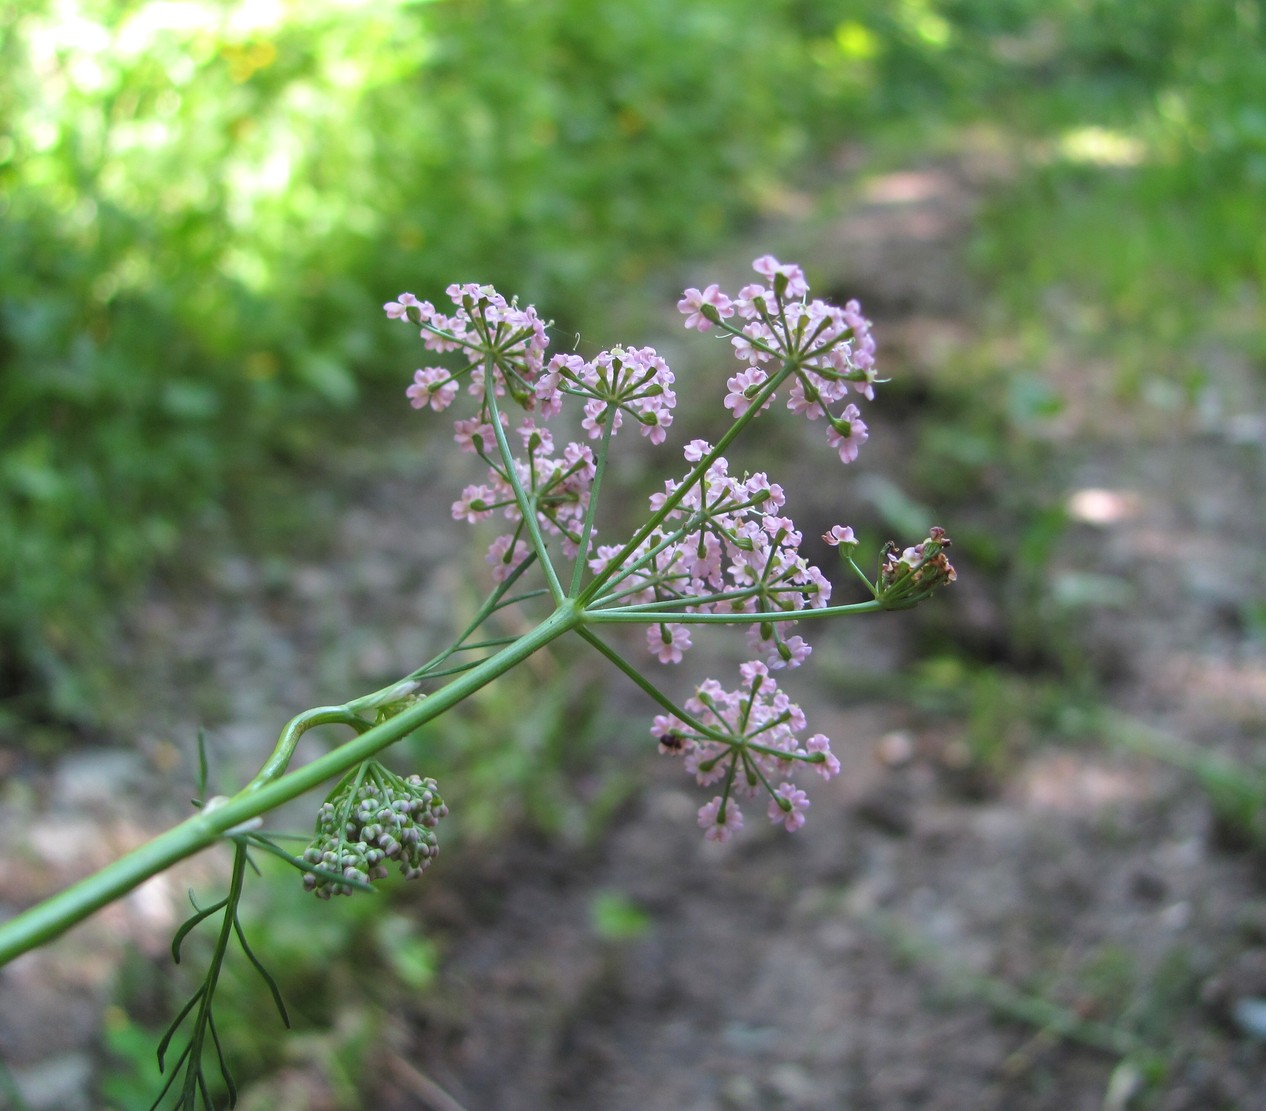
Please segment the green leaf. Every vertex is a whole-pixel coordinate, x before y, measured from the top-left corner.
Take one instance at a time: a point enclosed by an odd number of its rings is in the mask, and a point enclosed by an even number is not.
[[[291,1025],[285,1005],[279,988],[274,979],[255,955],[247,942],[239,920],[234,916],[234,927],[240,946],[246,956],[268,987],[280,1016],[284,1025],[289,1029]]]
[[[235,1107],[237,1098],[237,1091],[235,1082],[225,1057],[215,1024],[214,1019],[209,1012],[207,1023],[216,1052],[221,1075],[228,1090],[229,1100],[229,1107]]]
[[[228,902],[227,898],[207,908],[199,910],[182,924],[174,936],[171,948],[174,963],[179,964],[181,959],[180,950],[183,942],[190,932],[198,926],[201,922],[226,906]],[[195,899],[191,889],[189,895],[191,902]]]
[[[651,927],[652,919],[644,910],[621,892],[608,891],[599,893],[590,901],[589,912],[590,922],[595,932],[605,940],[616,941],[632,940],[645,935]]]

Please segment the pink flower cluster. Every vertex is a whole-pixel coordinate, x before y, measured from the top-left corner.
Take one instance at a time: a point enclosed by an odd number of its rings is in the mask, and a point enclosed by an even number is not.
[[[544,324],[532,306],[520,310],[489,286],[452,284],[446,291],[456,310],[450,317],[438,312],[432,304],[406,292],[384,306],[387,317],[421,325],[421,336],[427,349],[437,353],[462,351],[467,364],[454,372],[439,366],[417,369],[413,384],[405,391],[415,409],[428,407],[437,412],[448,408],[455,399],[461,379],[469,379],[468,393],[483,399],[485,387],[484,378],[487,364],[493,365],[494,390],[498,399],[508,393],[526,409],[533,409],[547,341]]]
[[[807,729],[804,713],[780,690],[764,664],[754,661],[740,666],[740,687],[729,692],[713,679],[705,681],[685,704],[691,723],[673,715],[656,715],[652,729],[663,753],[684,757],[686,769],[702,787],[721,783],[721,793],[698,810],[698,822],[709,840],[725,841],[743,827],[743,817],[735,797],[754,798],[765,792],[769,799],[767,817],[792,832],[803,826],[810,799],[791,779],[797,767],[808,766],[827,780],[838,774],[840,766],[825,735],[815,733],[802,745],[797,737]]]
[[[531,307],[520,308],[486,285],[450,285],[450,315],[406,293],[384,306],[388,317],[416,324],[429,351],[460,354],[459,369],[418,369],[406,393],[415,408],[449,409],[464,384],[479,408],[455,421],[455,441],[489,466],[484,480],[467,486],[452,507],[453,518],[477,523],[499,515],[514,525],[487,550],[494,578],[503,583],[532,556],[529,531],[559,538],[564,556],[585,560],[594,576],[585,605],[646,624],[646,647],[661,663],[679,663],[692,645],[693,614],[722,615],[743,621],[753,659],[740,667],[740,688],[729,692],[709,678],[678,713],[658,716],[652,730],[663,751],[684,755],[688,769],[702,785],[722,784],[721,792],[699,811],[707,838],[725,841],[744,822],[737,799],[767,794],[769,819],[791,831],[803,825],[810,799],[793,781],[793,770],[806,764],[828,779],[840,770],[826,737],[817,733],[801,744],[805,716],[778,688],[771,671],[800,666],[812,650],[800,635],[787,635],[793,621],[770,619],[829,605],[832,584],[800,551],[803,536],[784,510],[784,491],[763,472],[731,476],[727,460],[706,440],[692,440],[683,451],[691,470],[650,498],[651,519],[629,544],[594,546],[592,490],[611,437],[630,419],[653,444],[663,444],[674,419],[674,375],[654,348],[613,348],[588,360],[577,354],[557,354],[546,363],[546,326]],[[807,298],[809,287],[800,268],[764,255],[753,264],[760,279],[731,298],[715,285],[686,291],[679,305],[689,329],[726,331],[744,368],[729,378],[724,404],[735,420],[750,419],[787,387],[787,408],[811,421],[824,420],[827,440],[845,463],[852,461],[869,434],[852,395],[872,399],[876,373],[871,328],[854,300],[840,308]],[[895,604],[931,577],[945,580],[939,537],[890,559],[884,573]],[[557,448],[545,422],[560,413],[566,397],[578,398],[586,440]],[[851,529],[837,524],[823,539],[848,551],[856,544]],[[524,411],[513,430],[503,396]]]
[[[498,536],[490,546],[487,558],[496,581],[503,581],[530,553],[522,534],[522,517],[506,465],[500,459],[485,393],[486,367],[493,367],[495,397],[509,396],[525,410],[547,419],[560,413],[565,395],[583,399],[583,428],[590,439],[598,438],[609,425],[613,436],[628,413],[652,444],[664,442],[676,402],[671,369],[653,348],[613,349],[587,361],[577,355],[557,355],[543,365],[548,341],[543,323],[532,306],[520,309],[489,286],[453,284],[446,290],[457,311],[449,317],[407,292],[383,306],[388,317],[421,325],[421,335],[428,349],[440,353],[461,351],[467,362],[455,372],[433,366],[417,370],[406,392],[413,407],[445,411],[455,400],[461,379],[469,379],[468,393],[480,399],[479,416],[455,421],[455,439],[461,450],[476,453],[490,466],[488,481],[468,486],[452,507],[453,518],[473,523],[490,518],[497,510],[521,526],[512,534]],[[592,449],[572,441],[555,459],[552,435],[529,415],[518,430],[527,456],[515,459],[515,474],[535,506],[540,524],[547,534],[561,535],[564,554],[575,557],[596,468]]]
[[[612,581],[620,590],[611,596],[623,607],[645,605],[651,618],[654,608],[677,602],[680,610],[704,613],[784,613],[828,604],[832,583],[798,551],[803,537],[791,519],[783,515],[784,491],[762,472],[740,478],[729,475],[727,459],[718,456],[692,485],[668,479],[664,492],[650,497],[651,511],[659,511],[677,492],[683,494],[661,523],[622,564]],[[752,622],[748,635],[750,649],[761,654],[770,668],[797,667],[812,651],[800,636],[784,637],[785,622]],[[678,663],[691,644],[688,627],[668,621],[651,625],[647,631],[648,649],[664,663]],[[590,569],[599,574],[624,550],[617,545],[600,546],[590,561]],[[705,440],[693,440],[684,451],[687,461],[698,462],[713,451]]]
[[[525,454],[514,459],[515,473],[536,509],[539,524],[547,535],[560,536],[563,552],[571,558],[578,554],[583,520],[588,506],[597,464],[590,446],[572,441],[556,453],[552,434],[528,416],[517,429]],[[475,522],[491,518],[497,511],[520,526],[513,535],[499,536],[490,546],[487,558],[495,581],[503,581],[530,553],[521,535],[522,516],[505,466],[497,454],[491,425],[483,421],[458,421],[457,443],[462,450],[479,454],[489,466],[488,482],[468,485],[451,509],[453,519]]]
[[[810,420],[826,419],[826,438],[845,464],[854,460],[869,434],[857,405],[848,400],[851,391],[871,400],[876,376],[874,339],[857,301],[850,301],[842,308],[806,298],[809,287],[800,268],[765,255],[752,265],[765,282],[746,285],[733,300],[714,284],[702,291],[689,287],[677,308],[687,316],[685,327],[706,331],[718,324],[730,332],[736,356],[749,365],[729,379],[725,405],[737,419],[759,400],[762,409],[772,402],[776,388],[769,383],[789,367],[792,380],[786,407]],[[740,329],[723,321],[736,317],[745,322]]]
[[[622,426],[624,412],[639,422],[641,433],[657,445],[664,442],[676,401],[672,386],[675,378],[666,363],[652,347],[627,350],[619,348],[601,353],[590,362],[577,355],[556,355],[550,362],[547,373],[537,387],[538,397],[556,397],[560,392],[585,398],[583,426],[590,438],[598,438],[610,421],[612,434]]]

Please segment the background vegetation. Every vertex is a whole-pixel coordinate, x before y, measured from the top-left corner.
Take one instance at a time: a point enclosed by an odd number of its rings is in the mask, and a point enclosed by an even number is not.
[[[866,143],[873,159],[959,143],[970,129],[986,130],[1024,170],[994,205],[977,247],[983,273],[1008,276],[992,295],[1007,331],[1040,358],[1047,334],[1075,332],[1085,350],[1123,356],[1119,389],[1138,392],[1159,373],[1189,395],[1201,386],[1201,336],[1215,331],[1260,353],[1259,297],[1266,247],[1256,222],[1266,166],[1266,113],[1260,97],[1262,14],[1258,3],[1154,3],[902,0],[597,4],[577,0],[265,4],[42,0],[6,8],[0,23],[0,362],[0,705],[10,725],[36,713],[90,720],[93,669],[122,598],[156,566],[231,529],[251,475],[302,472],[326,438],[372,403],[385,369],[400,364],[374,308],[397,290],[478,275],[546,305],[568,323],[593,324],[609,293],[643,283],[652,297],[667,263],[700,252],[776,201],[790,178],[823,181],[839,142]]]

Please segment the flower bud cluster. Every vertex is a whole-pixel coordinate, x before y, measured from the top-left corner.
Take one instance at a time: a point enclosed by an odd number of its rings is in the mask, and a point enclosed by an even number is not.
[[[826,419],[826,438],[844,463],[853,462],[869,433],[857,406],[847,400],[852,391],[872,401],[876,382],[875,347],[868,320],[862,316],[859,302],[849,301],[841,308],[816,300],[805,300],[809,287],[800,268],[766,255],[756,260],[752,266],[765,282],[746,285],[733,300],[714,284],[702,291],[689,287],[677,308],[687,316],[685,327],[706,331],[719,324],[731,333],[735,354],[748,368],[729,378],[725,405],[738,419],[760,398],[762,409],[771,403],[775,394],[766,388],[772,379],[790,368],[791,385],[786,407],[812,421]],[[735,316],[746,323],[740,329],[722,322]]]
[[[355,885],[363,885],[388,876],[388,864],[395,861],[407,880],[420,877],[440,851],[434,827],[448,812],[433,779],[412,775],[403,779],[372,760],[339,785],[318,811],[315,837],[301,859],[326,874],[304,873],[304,887],[321,898],[351,894]]]
[[[797,736],[807,728],[804,713],[780,690],[765,665],[755,660],[740,666],[741,683],[737,690],[727,691],[713,679],[706,680],[684,706],[693,719],[689,722],[674,715],[656,715],[651,731],[663,753],[684,757],[686,769],[701,786],[721,783],[723,791],[700,809],[697,817],[707,839],[725,841],[743,826],[743,816],[735,798],[753,798],[763,793],[769,797],[768,819],[792,832],[803,826],[810,803],[807,794],[791,781],[796,769],[807,765],[827,780],[839,773],[840,765],[823,733],[813,734],[802,746]]]

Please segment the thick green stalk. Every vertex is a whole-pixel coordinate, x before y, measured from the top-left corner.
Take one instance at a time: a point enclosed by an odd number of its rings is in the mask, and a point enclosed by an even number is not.
[[[215,843],[229,831],[347,771],[429,722],[585,620],[585,612],[572,601],[564,601],[550,617],[500,652],[462,674],[435,693],[308,764],[269,782],[245,789],[221,805],[201,811],[108,866],[0,925],[0,965],[44,944],[159,873]]]

